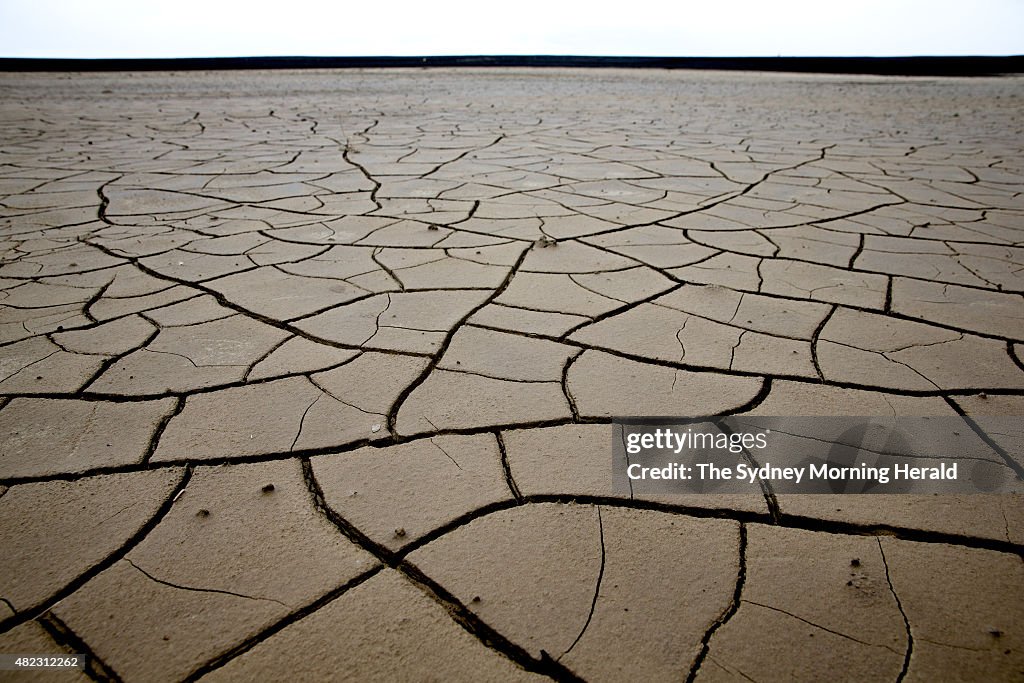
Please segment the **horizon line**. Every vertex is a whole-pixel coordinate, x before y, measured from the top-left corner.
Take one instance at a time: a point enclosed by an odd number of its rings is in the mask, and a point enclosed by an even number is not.
[[[304,55],[209,57],[98,58],[38,57],[0,57],[0,71],[26,72],[95,71],[275,70],[281,69],[479,67],[596,68],[635,68],[754,71],[841,74],[918,76],[989,76],[1024,73],[1024,55],[816,56],[777,56],[739,57],[552,55],[434,55],[324,56]]]

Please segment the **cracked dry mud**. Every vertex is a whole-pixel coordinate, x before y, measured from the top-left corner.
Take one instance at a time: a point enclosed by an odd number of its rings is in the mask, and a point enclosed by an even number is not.
[[[619,496],[611,489],[609,423],[613,415],[1024,415],[1024,80],[1014,77],[957,80],[600,70],[380,71],[2,75],[0,84],[0,652],[87,652],[91,677],[131,681],[316,679],[563,680],[1020,680],[1024,675],[1024,506],[1016,496]]]

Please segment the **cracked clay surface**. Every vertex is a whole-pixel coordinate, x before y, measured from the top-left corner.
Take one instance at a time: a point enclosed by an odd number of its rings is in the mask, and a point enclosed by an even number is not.
[[[137,681],[359,680],[572,681],[1007,681],[1024,679],[1024,507],[1018,495],[914,496],[620,495],[612,489],[609,422],[614,415],[1024,415],[1024,78],[934,79],[661,71],[425,70],[0,75],[0,652],[88,654],[83,679]],[[1014,456],[1021,434],[988,434]]]

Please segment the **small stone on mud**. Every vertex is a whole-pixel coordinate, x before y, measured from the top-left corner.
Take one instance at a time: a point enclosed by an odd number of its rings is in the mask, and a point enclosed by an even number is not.
[[[206,509],[199,509],[196,514],[199,517],[207,517],[210,515],[210,511]]]
[[[372,433],[376,433],[380,431],[381,427],[380,423],[376,423],[371,426],[371,431]]]
[[[262,487],[262,492],[266,494],[266,493],[270,493],[274,491],[275,487],[273,483],[268,483]]]
[[[404,537],[406,536],[406,532],[404,528],[397,528],[394,533],[396,537],[400,537],[398,538]]]
[[[859,558],[853,558],[850,563],[852,567],[856,567],[860,566],[861,562],[860,562]]]

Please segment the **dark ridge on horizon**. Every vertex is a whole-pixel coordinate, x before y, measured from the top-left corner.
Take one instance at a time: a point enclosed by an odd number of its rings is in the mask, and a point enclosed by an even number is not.
[[[229,70],[444,67],[631,68],[717,70],[912,76],[989,76],[1024,72],[1024,55],[1000,56],[830,57],[639,57],[530,55],[467,55],[463,56],[369,56],[347,57],[291,56],[127,59],[114,58],[92,59],[66,58],[0,58],[0,71],[17,72],[46,72],[77,71],[84,72]]]

